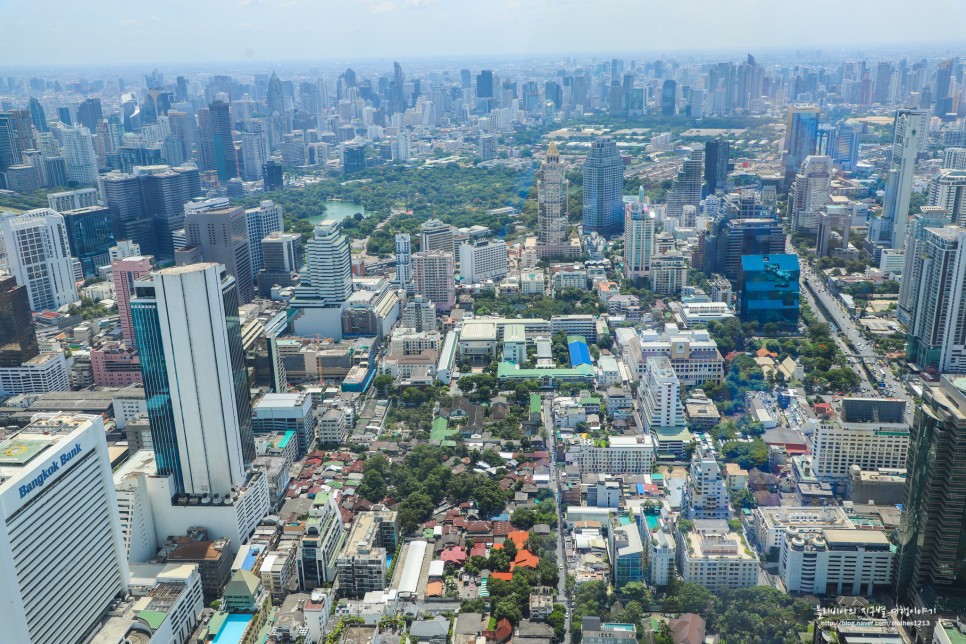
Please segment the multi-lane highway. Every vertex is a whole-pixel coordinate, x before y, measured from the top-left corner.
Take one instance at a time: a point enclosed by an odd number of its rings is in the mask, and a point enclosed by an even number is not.
[[[848,356],[849,364],[862,378],[861,395],[870,395],[877,390],[877,380],[881,380],[885,385],[885,396],[906,400],[906,409],[907,421],[911,423],[913,411],[912,402],[903,384],[895,377],[882,356],[876,353],[873,343],[863,335],[840,301],[828,290],[824,277],[804,264],[801,273],[802,285],[801,294],[814,312],[826,319],[833,329],[836,342],[841,350]]]

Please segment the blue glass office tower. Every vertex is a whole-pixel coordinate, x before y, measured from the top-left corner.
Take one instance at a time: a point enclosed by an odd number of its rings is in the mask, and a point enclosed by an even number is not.
[[[739,278],[740,300],[740,318],[742,322],[756,322],[760,325],[776,324],[784,328],[796,328],[799,319],[800,285],[800,269],[798,256],[793,254],[777,254],[775,255],[746,255],[741,258],[741,272]]]
[[[85,277],[97,276],[99,267],[110,264],[110,248],[115,245],[113,222],[110,209],[101,205],[86,208],[66,211],[62,213],[72,256],[78,259],[81,263]]]
[[[620,234],[623,229],[624,205],[623,200],[624,167],[616,143],[612,138],[607,136],[595,139],[583,167],[583,230],[585,234],[596,232],[602,235]]]
[[[142,376],[159,474],[173,475],[177,493],[225,495],[243,484],[255,454],[251,425],[251,408],[248,379],[241,338],[237,291],[234,279],[219,264],[202,263],[166,269],[152,274],[150,279],[135,282],[135,294],[131,301],[132,323],[141,357]]]

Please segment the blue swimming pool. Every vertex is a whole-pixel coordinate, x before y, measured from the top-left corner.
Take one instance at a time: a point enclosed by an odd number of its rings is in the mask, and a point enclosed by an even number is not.
[[[252,618],[252,615],[236,614],[228,615],[214,639],[212,644],[238,644],[241,640]]]

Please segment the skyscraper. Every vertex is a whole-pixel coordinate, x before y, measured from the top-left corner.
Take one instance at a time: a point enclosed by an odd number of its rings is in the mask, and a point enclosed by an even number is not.
[[[305,268],[297,297],[309,297],[326,301],[331,304],[340,304],[345,302],[353,291],[351,272],[351,256],[348,238],[336,221],[326,220],[316,225],[312,237],[307,243],[305,263]]]
[[[129,571],[102,420],[100,416],[37,414],[23,430],[0,443],[0,557],[0,565],[5,572],[0,582],[0,605],[4,606],[3,640],[7,642],[87,642],[115,600],[127,595]]]
[[[29,101],[28,108],[33,125],[39,132],[44,133],[49,132],[49,127],[47,123],[45,111],[39,100],[35,97],[31,97]]]
[[[61,140],[69,179],[79,184],[88,186],[97,184],[98,170],[98,165],[91,132],[85,127],[61,128]]]
[[[274,70],[268,82],[266,97],[267,111],[267,115],[280,114],[284,114],[285,111],[282,85],[280,80]]]
[[[26,287],[18,284],[12,275],[0,276],[0,368],[9,367],[17,367],[40,353]]]
[[[453,251],[431,250],[418,252],[413,255],[414,283],[414,292],[435,303],[437,312],[449,312],[455,303],[455,264]]]
[[[137,280],[147,277],[154,268],[153,257],[136,255],[113,261],[111,265],[113,282],[115,287],[115,294],[123,336],[129,348],[136,348],[137,340],[133,330],[130,304],[134,291],[134,285]]]
[[[201,263],[165,269],[135,283],[135,296],[131,302],[132,320],[140,354],[142,373],[158,473],[174,475],[176,491],[191,494],[228,495],[245,483],[247,471],[255,457],[248,378],[242,346],[235,280],[216,264]]]
[[[411,238],[409,234],[405,233],[395,233],[395,240],[396,272],[396,288],[400,290],[407,290],[410,286],[412,278],[412,257]]]
[[[789,191],[787,210],[788,217],[794,230],[812,232],[817,229],[820,210],[829,203],[832,168],[832,159],[827,156],[808,155],[804,160]]]
[[[720,188],[724,188],[728,175],[730,148],[730,141],[723,139],[714,139],[705,144],[704,188],[703,196],[712,195]]]
[[[103,118],[102,106],[99,98],[86,98],[77,108],[77,121],[79,125],[86,127],[89,131],[93,132],[97,131],[97,125]]]
[[[873,222],[879,225],[875,239],[870,229],[870,239],[874,242],[886,244],[891,248],[903,248],[906,226],[908,221],[913,179],[918,152],[920,138],[925,135],[924,130],[926,125],[924,112],[915,110],[901,109],[896,112],[891,163],[883,204],[881,222]]]
[[[232,122],[228,103],[220,100],[216,100],[208,105],[207,127],[203,137],[210,141],[212,158],[214,165],[213,169],[217,171],[219,181],[225,181],[238,176],[238,169],[237,158],[232,133]]]
[[[271,232],[260,241],[262,261],[262,267],[256,275],[257,289],[261,297],[269,297],[273,286],[291,287],[297,283],[300,266],[301,236],[295,233]]]
[[[545,159],[541,165],[537,178],[538,221],[537,230],[537,254],[542,259],[569,257],[577,249],[570,246],[568,238],[569,223],[568,212],[568,193],[569,183],[566,177],[565,167],[561,160],[555,143],[551,142],[548,147]]]
[[[667,197],[667,217],[682,217],[685,206],[693,206],[697,208],[700,204],[702,193],[702,181],[704,157],[704,149],[696,148],[691,150],[688,156],[683,162]]]
[[[29,211],[18,216],[10,215],[0,218],[0,229],[9,271],[16,279],[18,284],[26,287],[31,309],[35,311],[55,310],[78,301],[78,293],[74,279],[73,266],[63,215],[49,209],[39,209]]]
[[[908,266],[910,278],[916,279],[907,300],[900,302],[907,306],[909,323],[907,348],[909,360],[923,368],[942,373],[966,373],[966,276],[966,229],[955,225],[932,226],[926,225],[920,229],[915,225],[910,234],[916,236],[915,245],[906,245],[915,255],[908,257],[904,266],[903,281],[907,280],[905,270]]]
[[[668,79],[663,82],[661,90],[661,112],[662,116],[673,116],[677,114],[677,93],[678,87],[676,81]]]
[[[966,226],[966,170],[947,169],[940,172],[930,183],[927,202],[928,205],[942,207],[952,223],[962,226]]]
[[[910,439],[906,468],[907,473],[899,534],[899,562],[896,591],[902,606],[930,609],[926,616],[931,617],[932,611],[959,612],[965,607],[966,569],[961,565],[962,553],[966,547],[966,490],[961,483],[966,475],[966,380],[943,375],[937,384],[924,383],[921,405],[916,406]],[[916,628],[916,641],[932,641],[931,628]]]
[[[197,247],[205,261],[222,264],[236,280],[237,297],[240,303],[245,304],[254,299],[254,275],[252,270],[250,244],[246,214],[244,208],[238,207],[192,208],[186,210],[184,225],[187,245]]]
[[[650,277],[651,261],[655,253],[655,236],[657,221],[656,216],[650,211],[649,204],[636,201],[626,205],[625,211],[624,238],[624,275],[627,279],[634,280]]]
[[[103,206],[93,206],[85,208],[65,211],[61,213],[64,219],[71,255],[80,261],[85,277],[97,277],[99,268],[110,264],[109,250],[115,245],[115,240],[110,210]]]
[[[283,214],[282,207],[271,200],[262,200],[258,207],[244,210],[247,224],[249,244],[251,255],[251,269],[254,275],[261,270],[263,264],[261,240],[271,233],[283,231]]]
[[[784,185],[787,191],[806,156],[816,153],[819,123],[821,114],[819,108],[814,106],[789,106],[783,149],[785,170],[784,175]]]
[[[438,250],[451,252],[455,252],[454,238],[455,236],[455,230],[453,226],[446,224],[437,219],[433,218],[428,220],[420,225],[420,251]]]
[[[602,235],[609,235],[621,232],[623,221],[623,192],[624,168],[616,143],[612,137],[597,137],[593,142],[583,167],[583,233],[597,232]]]

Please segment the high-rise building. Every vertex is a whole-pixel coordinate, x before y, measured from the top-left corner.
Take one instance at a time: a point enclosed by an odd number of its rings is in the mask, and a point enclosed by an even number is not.
[[[797,328],[799,318],[800,276],[799,260],[797,255],[776,254],[767,256],[763,255],[745,255],[741,257],[741,271],[739,276],[740,318],[742,322],[756,322],[760,325],[774,324],[787,328]]]
[[[912,191],[912,185],[919,148],[919,140],[925,136],[926,118],[925,113],[915,110],[901,109],[896,112],[891,163],[883,202],[882,219],[872,223],[877,226],[875,232],[870,228],[870,241],[885,244],[890,248],[903,248]]]
[[[704,158],[704,149],[696,148],[691,150],[688,156],[683,162],[681,167],[667,196],[667,217],[682,217],[685,206],[692,206],[696,208],[700,205],[702,194],[702,182]]]
[[[396,288],[400,290],[407,290],[410,286],[412,278],[412,257],[411,238],[408,233],[395,233],[395,240],[396,272]]]
[[[130,304],[134,291],[134,281],[145,278],[150,274],[154,267],[153,257],[135,255],[116,260],[111,263],[112,275],[115,291],[115,295],[123,336],[129,348],[136,348],[136,337],[133,330]]]
[[[348,237],[335,220],[326,220],[316,225],[312,237],[306,244],[305,259],[305,269],[301,274],[300,284],[295,289],[290,305],[297,313],[293,320],[294,331],[300,335],[319,335],[337,340],[342,339],[342,312],[353,291],[352,274],[352,262]]]
[[[86,98],[77,108],[77,123],[85,127],[92,132],[96,132],[98,123],[103,119],[103,113],[100,99],[96,98]]]
[[[209,104],[207,111],[207,122],[203,134],[203,138],[210,143],[213,165],[213,169],[217,171],[219,181],[225,181],[238,176],[238,170],[237,155],[232,134],[232,122],[228,102],[217,100]]]
[[[537,226],[537,254],[540,259],[564,258],[571,257],[577,249],[569,244],[568,235],[569,226],[568,209],[568,193],[569,183],[566,177],[565,167],[561,160],[555,143],[551,142],[548,147],[545,159],[541,165],[537,178],[538,221]]]
[[[453,253],[440,250],[419,251],[413,255],[414,289],[415,293],[435,303],[438,312],[449,312],[455,303],[455,265]]]
[[[623,163],[615,141],[610,137],[597,137],[593,142],[583,167],[583,232],[587,234],[594,232],[604,235],[620,233],[623,225],[623,193],[624,171]]]
[[[730,141],[723,139],[713,139],[705,144],[704,188],[703,196],[712,195],[720,188],[724,188],[726,183],[729,169]]]
[[[245,210],[240,207],[186,208],[184,223],[187,245],[197,247],[205,261],[222,264],[236,280],[237,296],[240,303],[244,304],[250,302],[254,296],[254,278],[251,262],[250,242],[248,234],[248,225]]]
[[[61,141],[67,168],[68,178],[78,184],[89,186],[97,184],[98,172],[98,165],[93,141],[94,137],[86,127],[61,128]]]
[[[266,192],[278,190],[282,190],[284,186],[283,179],[283,165],[277,160],[271,157],[265,164],[263,168],[263,179],[264,189]]]
[[[431,251],[436,250],[450,252],[455,252],[455,227],[434,218],[428,220],[420,225],[420,251]]]
[[[84,277],[96,277],[100,268],[110,264],[109,249],[115,245],[115,241],[110,210],[103,206],[93,206],[85,208],[61,212],[64,219],[71,255],[81,262]]]
[[[326,220],[316,225],[312,237],[307,243],[305,263],[306,268],[296,297],[309,297],[322,300],[332,304],[340,304],[346,301],[353,291],[351,275],[351,256],[348,238],[336,221]]]
[[[402,314],[402,318],[401,327],[413,329],[417,332],[428,332],[436,330],[436,310],[434,304],[421,295],[415,295],[407,301]]]
[[[678,87],[677,82],[671,79],[668,79],[663,82],[661,89],[661,116],[673,116],[677,114],[678,92]]]
[[[42,133],[49,132],[45,111],[39,100],[35,97],[31,97],[28,104],[28,111],[29,111],[32,123],[37,130]]]
[[[262,258],[262,267],[256,276],[259,295],[263,297],[269,297],[273,286],[290,287],[295,285],[298,281],[298,272],[300,268],[301,244],[301,235],[294,233],[276,232],[268,233],[260,242]]]
[[[655,252],[655,236],[657,221],[655,214],[649,209],[649,204],[635,201],[626,205],[625,210],[624,239],[624,277],[635,281],[650,277],[651,262]]]
[[[37,209],[15,216],[11,215],[0,217],[0,232],[10,273],[16,278],[18,284],[26,287],[31,309],[35,311],[53,310],[77,302],[79,298],[74,276],[73,266],[64,219],[62,215],[50,209]]]
[[[866,471],[901,468],[905,465],[909,436],[909,427],[905,420],[905,401],[883,398],[855,398],[847,397],[833,401],[833,406],[819,418],[813,437],[813,471],[820,481],[834,483],[844,488],[853,464]]]
[[[142,374],[158,474],[174,476],[175,491],[200,495],[230,495],[246,482],[247,471],[256,457],[251,425],[251,406],[248,377],[242,345],[235,280],[219,265],[210,262],[159,270],[149,278],[135,282],[135,296],[131,302],[132,320],[141,360]]]
[[[812,106],[791,106],[788,111],[788,115],[784,141],[784,186],[789,187],[806,156],[815,154],[817,150],[818,129],[821,115],[818,107]]]
[[[907,474],[899,534],[899,568],[896,583],[897,598],[905,606],[927,610],[926,615],[942,612],[960,612],[965,606],[963,590],[966,585],[966,571],[959,563],[966,544],[966,491],[960,483],[966,476],[966,380],[943,375],[938,382],[923,386],[922,404],[917,405],[911,431],[906,470]],[[933,641],[929,628],[916,628],[916,641]]]
[[[652,259],[651,266],[651,288],[655,293],[663,295],[676,295],[681,293],[683,287],[687,285],[688,266],[687,261],[683,253],[675,249],[671,249],[659,254]]]
[[[344,158],[343,171],[346,176],[362,172],[366,167],[366,163],[365,156],[366,146],[364,142],[346,144],[343,152]]]
[[[490,279],[499,280],[506,276],[509,269],[506,242],[502,240],[478,240],[461,244],[459,248],[460,266],[460,274],[464,282],[470,284],[478,283]]]
[[[88,642],[115,600],[127,595],[129,571],[102,419],[98,416],[37,414],[23,430],[0,443],[0,564],[6,573],[0,583],[0,602],[4,607],[3,640],[11,642]]]
[[[908,295],[900,304],[908,307],[908,359],[922,368],[942,373],[966,373],[966,280],[966,228],[955,225],[917,226],[909,233],[916,236],[915,246],[907,245],[903,280],[916,279],[914,286],[899,296]]]
[[[720,273],[733,282],[738,280],[742,255],[770,255],[783,253],[785,249],[785,234],[780,222],[774,219],[758,218],[723,219],[715,225],[715,234],[707,236],[703,270],[707,273]]]
[[[282,207],[271,200],[262,200],[258,207],[245,210],[248,231],[249,245],[251,253],[251,267],[253,274],[257,274],[263,266],[262,249],[260,241],[272,233],[284,231]]]
[[[4,171],[10,166],[22,163],[22,151],[35,148],[30,125],[30,114],[24,110],[13,110],[6,112],[0,112],[0,172]]]
[[[945,169],[931,180],[928,193],[927,205],[941,207],[946,211],[948,219],[954,224],[966,227],[966,169]]]
[[[829,203],[832,168],[832,159],[827,156],[808,155],[805,159],[790,188],[788,198],[787,214],[794,230],[811,232],[816,230],[818,226],[818,219],[821,209]]]
[[[91,207],[97,205],[98,201],[97,189],[93,188],[88,188],[64,192],[50,193],[47,196],[49,208],[61,213],[67,210],[73,210]]]
[[[40,353],[26,287],[18,284],[12,275],[0,276],[0,368],[17,367],[35,357]]]

